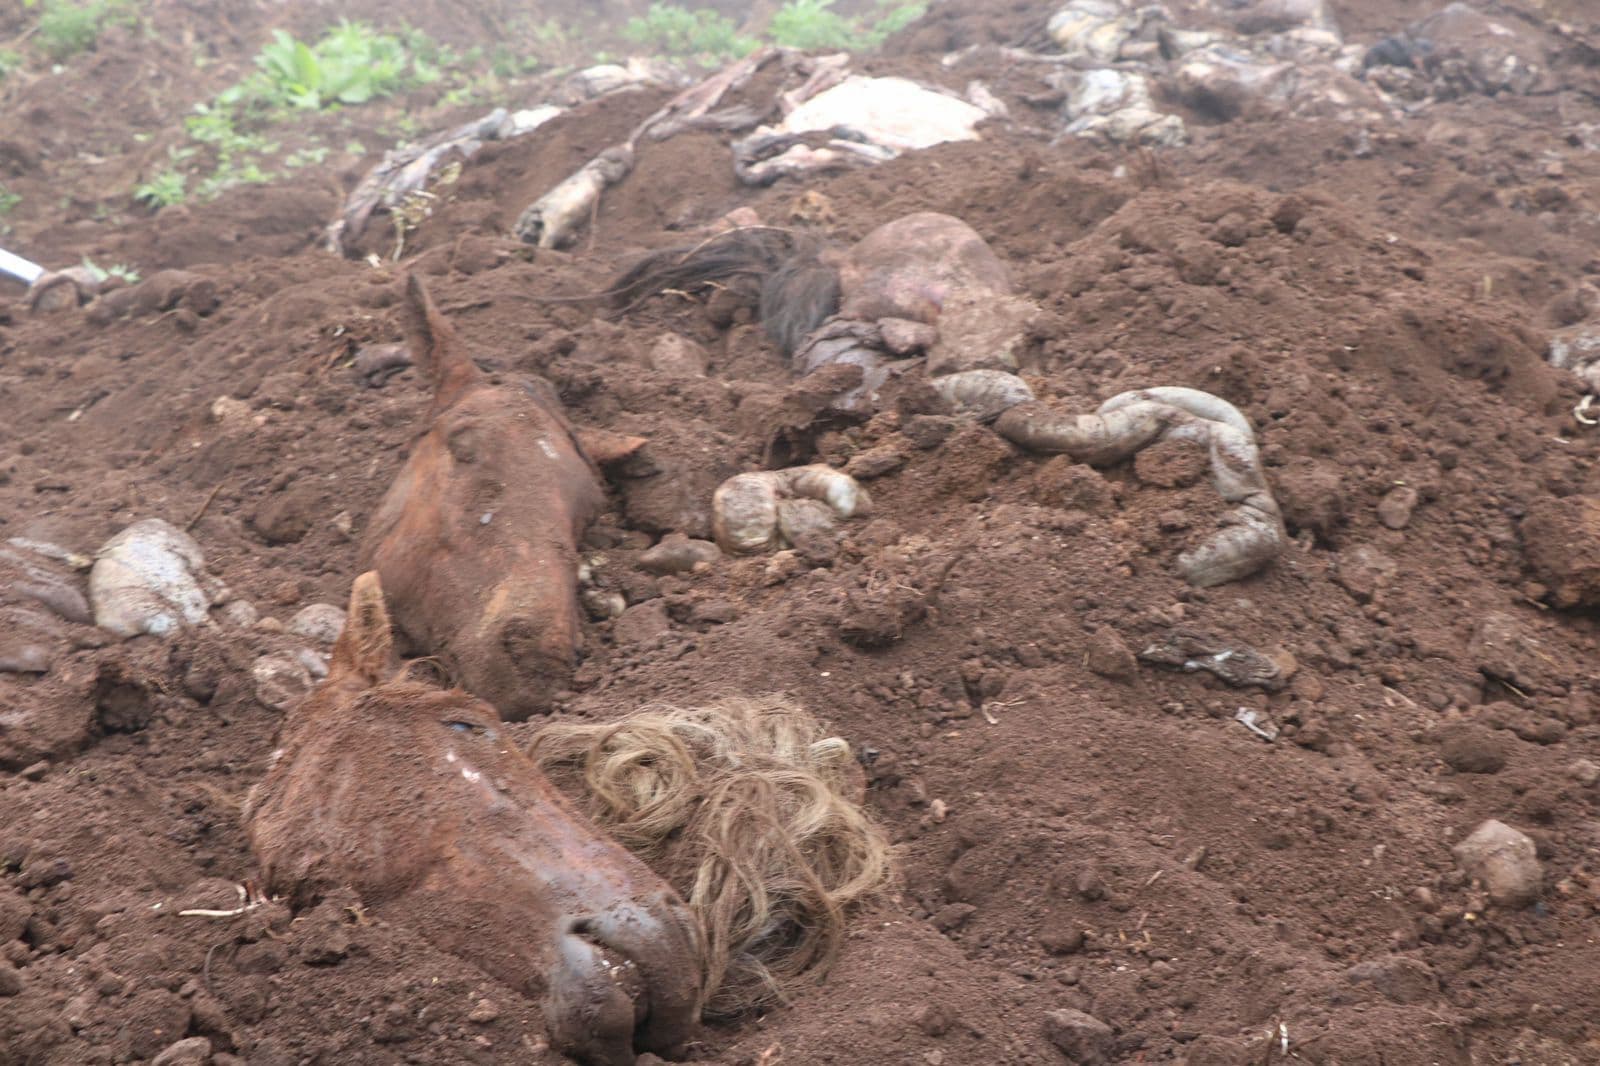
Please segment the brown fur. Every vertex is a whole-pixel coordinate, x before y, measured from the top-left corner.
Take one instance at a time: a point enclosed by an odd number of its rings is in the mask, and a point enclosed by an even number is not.
[[[829,257],[815,242],[772,227],[749,227],[732,230],[696,244],[664,249],[648,254],[619,276],[607,292],[614,305],[626,311],[650,296],[668,290],[695,291],[717,283],[741,292],[759,306],[759,316],[769,336],[787,356],[797,350],[807,335],[834,314],[839,304],[839,274]]]
[[[669,1053],[689,1037],[699,1012],[704,967],[694,918],[665,883],[581,816],[509,738],[493,708],[459,690],[445,691],[397,679],[380,579],[370,572],[355,582],[346,626],[335,647],[328,678],[288,715],[280,735],[281,752],[263,781],[252,792],[246,813],[250,841],[270,890],[305,899],[322,889],[350,884],[378,915],[415,929],[518,990],[543,998],[552,1036],[561,1047],[589,1063],[633,1064],[635,1045]]]
[[[614,724],[557,723],[544,728],[529,753],[574,795],[585,797],[596,821],[667,877],[687,899],[704,932],[708,962],[708,1015],[729,1015],[776,998],[805,971],[825,968],[842,940],[847,908],[882,890],[891,872],[888,841],[860,808],[850,749],[844,741],[827,735],[806,711],[780,698],[723,700],[700,708],[640,711]]]
[[[437,655],[468,689],[514,720],[548,708],[549,696],[575,664],[581,638],[576,585],[577,542],[604,499],[597,472],[553,398],[521,387],[492,385],[473,362],[448,321],[438,311],[414,274],[406,285],[405,304],[409,347],[435,392],[428,425],[372,519],[361,549],[361,563],[379,571],[397,622],[425,652]],[[607,458],[627,449],[612,441]]]

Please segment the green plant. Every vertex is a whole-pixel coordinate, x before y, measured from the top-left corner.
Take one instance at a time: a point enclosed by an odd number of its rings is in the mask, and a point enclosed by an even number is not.
[[[21,201],[22,197],[0,183],[0,215],[9,214]]]
[[[807,50],[850,50],[863,46],[863,32],[850,20],[831,10],[834,0],[788,0],[773,16],[768,31],[774,43],[781,46]]]
[[[24,59],[19,52],[9,49],[0,49],[0,78],[6,77],[24,66]]]
[[[52,61],[59,63],[70,57],[93,47],[103,29],[109,24],[133,22],[135,17],[132,0],[40,0],[41,9],[36,31],[43,50]]]
[[[185,198],[187,175],[175,169],[167,169],[136,188],[133,195],[135,200],[157,209],[182,203]]]
[[[918,0],[911,2],[897,2],[897,0],[879,0],[879,14],[868,35],[873,46],[880,44],[889,36],[903,29],[926,13],[927,4]]]
[[[666,55],[706,57],[724,59],[746,54],[756,46],[756,41],[739,35],[732,19],[707,9],[689,10],[673,4],[653,3],[645,15],[632,18],[623,27],[622,36],[631,42],[652,48]]]
[[[219,96],[217,103],[224,108],[260,106],[282,109],[317,110],[338,105],[358,105],[414,85],[424,84],[440,77],[437,65],[427,60],[417,42],[426,39],[414,31],[410,36],[411,48],[396,35],[380,33],[365,24],[344,20],[312,46],[278,29],[271,40],[256,57],[257,71]]]
[[[127,264],[115,264],[109,267],[102,268],[87,256],[83,256],[82,265],[97,282],[102,282],[110,278],[117,278],[128,284],[134,284],[138,282],[141,276],[136,269]]]

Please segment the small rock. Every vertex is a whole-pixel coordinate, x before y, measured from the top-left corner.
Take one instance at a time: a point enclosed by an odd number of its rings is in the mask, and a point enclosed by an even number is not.
[[[223,620],[231,625],[243,628],[248,628],[256,625],[259,620],[259,613],[253,604],[246,600],[234,600],[221,607],[220,614]]]
[[[1567,772],[1570,777],[1584,787],[1592,787],[1600,782],[1600,766],[1588,759],[1579,759],[1567,766]]]
[[[306,669],[314,681],[319,681],[327,676],[329,671],[328,659],[322,654],[307,648],[300,648],[295,653],[295,657]]]
[[[1071,1009],[1059,1009],[1046,1013],[1044,1028],[1046,1037],[1077,1066],[1099,1066],[1110,1061],[1114,1046],[1114,1031],[1102,1021],[1084,1012]]]
[[[1409,525],[1414,510],[1419,500],[1419,494],[1415,488],[1405,485],[1399,485],[1390,490],[1377,505],[1377,512],[1380,520],[1388,529],[1399,530]]]
[[[1074,954],[1082,949],[1087,939],[1083,930],[1063,924],[1042,930],[1038,935],[1039,943],[1052,955],[1063,955]]]
[[[580,598],[589,616],[596,621],[604,621],[620,617],[627,609],[626,599],[621,593],[613,589],[597,588],[587,588],[582,591]]]
[[[353,518],[349,511],[340,511],[330,522],[331,527],[343,537],[347,539],[353,536],[354,522]]]
[[[670,631],[671,624],[665,605],[657,599],[627,608],[612,626],[612,635],[618,645],[638,644],[654,639]]]
[[[915,1024],[925,1035],[935,1038],[941,1037],[950,1030],[955,1021],[947,1007],[927,1002],[915,1017]]]
[[[907,419],[902,429],[902,433],[917,449],[930,450],[941,445],[961,423],[960,419],[944,415],[926,415],[918,414]]]
[[[719,599],[712,599],[696,603],[690,611],[690,621],[694,623],[715,624],[726,624],[735,620],[739,613],[734,604],[728,601]]]
[[[12,997],[20,994],[24,986],[23,976],[11,963],[0,956],[0,997]]]
[[[964,926],[977,911],[977,906],[967,903],[952,903],[941,908],[932,915],[931,921],[935,928],[946,933],[957,930]]]
[[[1090,670],[1100,676],[1119,681],[1129,681],[1137,675],[1137,662],[1133,654],[1114,628],[1102,624],[1091,633],[1086,644],[1087,664]]]
[[[177,1041],[158,1054],[152,1062],[152,1066],[204,1066],[211,1058],[212,1046],[208,1037],[198,1036]]]
[[[217,398],[210,407],[210,416],[212,421],[219,424],[240,423],[248,421],[252,409],[247,402],[225,395]]]
[[[844,467],[845,472],[859,480],[866,480],[882,476],[897,470],[906,463],[906,455],[894,443],[885,443],[866,450],[851,457]]]
[[[1542,644],[1517,617],[1505,612],[1490,612],[1484,615],[1468,647],[1468,654],[1479,670],[1487,677],[1511,683],[1524,692],[1539,687],[1546,673],[1542,652]]]
[[[313,684],[311,674],[296,655],[279,652],[266,655],[256,660],[252,667],[256,699],[273,710],[284,711],[299,702],[310,690]]]
[[[650,367],[664,374],[681,377],[705,377],[709,363],[706,351],[696,342],[677,334],[667,333],[658,339],[647,354]]]
[[[1487,820],[1451,850],[1457,862],[1470,877],[1481,882],[1495,904],[1510,907],[1522,907],[1534,902],[1541,892],[1543,874],[1534,841],[1525,834],[1496,820]]]
[[[346,611],[332,604],[318,603],[309,605],[295,614],[288,623],[289,632],[329,646],[335,642],[344,626]]]
[[[48,760],[41,760],[23,768],[19,773],[20,778],[30,781],[38,781],[43,779],[50,767]]]
[[[722,558],[722,552],[714,542],[689,538],[678,532],[666,536],[657,544],[639,555],[639,567],[650,573],[659,575],[692,572],[701,562],[712,566]]]
[[[1477,774],[1495,774],[1504,768],[1508,760],[1508,744],[1495,732],[1478,725],[1468,725],[1452,730],[1445,738],[1441,746],[1441,755],[1448,765],[1459,772]]]
[[[205,559],[199,546],[188,534],[159,519],[145,519],[126,528],[101,547],[90,574],[89,589],[96,624],[124,639],[146,633],[165,637],[185,625],[197,625],[205,621],[216,583],[204,573]]]
[[[481,1000],[469,1013],[468,1020],[475,1023],[484,1024],[490,1023],[498,1019],[501,1013],[496,1004],[488,1000]]]
[[[1372,546],[1361,545],[1338,553],[1335,580],[1360,603],[1368,603],[1377,592],[1389,584],[1398,572],[1398,563]]]

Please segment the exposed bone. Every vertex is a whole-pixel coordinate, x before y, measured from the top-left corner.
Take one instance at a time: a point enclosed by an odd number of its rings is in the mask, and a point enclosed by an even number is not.
[[[1014,405],[997,419],[996,431],[1027,450],[1066,454],[1093,466],[1119,463],[1159,439],[1186,440],[1209,446],[1213,483],[1224,499],[1237,505],[1226,527],[1178,558],[1179,570],[1192,585],[1206,587],[1240,579],[1265,567],[1279,554],[1286,538],[1279,509],[1263,474],[1252,430],[1241,414],[1220,398],[1190,389],[1161,389],[1127,392],[1104,402],[1095,414],[1065,415],[1036,402]]]
[[[721,484],[713,497],[713,526],[717,544],[730,554],[750,554],[791,546],[797,536],[818,531],[821,524],[870,512],[870,495],[850,476],[830,467],[818,464],[775,471],[762,471],[737,475]],[[810,501],[827,506],[828,512],[820,512],[815,507],[799,505],[796,501]]]
[[[560,247],[594,211],[605,188],[621,180],[631,171],[638,144],[647,137],[653,139],[684,128],[684,124],[707,115],[727,92],[743,85],[761,68],[781,53],[776,49],[766,47],[729,66],[678,95],[639,124],[624,142],[607,148],[523,211],[513,231],[520,240],[546,248]]]

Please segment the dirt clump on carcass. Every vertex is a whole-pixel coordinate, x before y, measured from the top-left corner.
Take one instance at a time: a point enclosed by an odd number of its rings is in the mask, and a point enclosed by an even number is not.
[[[426,448],[434,386],[386,346],[406,338],[403,275],[420,277],[487,388],[556,399],[569,425],[646,441],[594,476],[593,518],[571,540],[583,657],[552,676],[540,705],[562,723],[605,724],[642,705],[784,695],[858,752],[870,812],[889,834],[900,879],[848,925],[825,981],[798,981],[783,1002],[705,1027],[689,1055],[706,1063],[1194,1062],[1451,1063],[1600,1062],[1600,955],[1589,932],[1600,914],[1600,692],[1593,677],[1598,433],[1575,416],[1584,384],[1546,359],[1550,336],[1598,318],[1593,16],[1513,0],[1517,31],[1547,35],[1533,91],[1483,85],[1443,59],[1380,72],[1399,116],[1340,110],[1207,114],[1153,74],[1149,103],[1184,121],[1184,146],[1127,146],[1061,132],[1084,87],[1007,48],[1047,52],[1053,4],[940,5],[862,68],[966,90],[977,79],[1009,109],[971,140],[756,188],[735,178],[727,133],[704,125],[639,145],[631,174],[606,190],[565,250],[532,249],[509,235],[522,210],[662,106],[663,86],[606,95],[467,161],[392,262],[329,256],[319,239],[367,165],[108,227],[18,220],[41,258],[132,262],[206,279],[204,307],[135,298],[34,315],[15,304],[0,324],[0,535],[61,550],[8,547],[2,649],[27,669],[0,677],[0,1062],[144,1062],[187,1039],[215,1064],[556,1062],[539,1003],[340,888],[299,909],[236,888],[258,877],[240,805],[269,771],[283,714],[328,665],[303,609],[344,602],[389,488]],[[617,316],[591,298],[649,250],[698,244],[737,209],[819,247],[849,248],[886,222],[927,211],[957,218],[985,241],[1032,312],[1010,350],[1020,379],[1050,412],[1088,413],[1125,392],[1175,385],[1218,396],[1248,421],[1283,522],[1279,555],[1259,573],[1208,588],[1186,582],[1179,563],[1231,519],[1193,445],[1101,467],[1021,449],[908,374],[873,411],[829,410],[841,382],[803,379],[762,328],[759,291],[664,292]],[[48,570],[51,601],[76,608],[84,561],[128,525],[158,517],[193,536],[220,584],[205,625],[122,641],[14,587]],[[872,503],[822,537],[734,555],[712,545],[715,490],[737,475],[814,463],[850,474]],[[26,196],[69,169],[58,129],[3,119],[9,164]],[[1327,3],[1348,44],[1378,45],[1427,13],[1387,0]],[[1505,831],[1497,860],[1538,896],[1521,907],[1454,850],[1491,821]],[[1173,24],[1124,46],[1141,63],[1211,15],[1173,2]],[[94,62],[138,64],[148,42],[115,35]],[[59,95],[48,114],[102,129]],[[538,718],[504,727],[523,746],[539,733]],[[761,103],[761,77],[722,106]],[[413,632],[446,674],[467,671]]]

